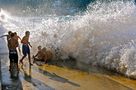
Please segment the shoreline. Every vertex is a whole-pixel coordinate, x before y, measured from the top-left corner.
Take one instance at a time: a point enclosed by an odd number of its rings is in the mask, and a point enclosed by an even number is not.
[[[113,88],[115,85],[115,88],[120,87],[120,88],[124,88],[123,90],[134,90],[136,87],[136,81],[130,80],[127,78],[121,77],[118,75],[114,75],[113,73],[109,73],[112,75],[108,75],[107,73],[103,72],[104,73],[97,71],[99,72],[88,72],[77,69],[74,68],[74,69],[66,67],[65,65],[66,64],[69,65],[70,61],[69,63],[65,62],[65,64],[64,64],[61,63],[61,62],[57,63],[58,64],[60,63],[64,66],[60,66],[54,65],[50,63],[49,64],[45,64],[42,66],[38,66],[36,65],[32,66],[32,71],[42,76],[42,77],[44,78],[38,79],[41,80],[47,84],[51,85],[53,84],[54,87],[57,88],[56,90],[63,90],[63,88],[59,89],[57,89],[61,87],[56,86],[58,84],[55,84],[55,86],[54,85],[54,82],[51,81],[51,82],[47,82],[46,77],[44,77],[44,73],[42,73],[42,72],[46,72],[45,75],[47,72],[47,76],[51,74],[51,72],[53,76],[51,77],[55,79],[54,75],[58,75],[64,78],[67,78],[64,80],[71,80],[75,82],[80,85],[81,85],[81,89],[80,87],[72,87],[74,88],[78,88],[78,90],[81,90],[86,87],[87,89],[85,90],[90,90],[89,87],[91,86],[88,86],[94,84],[93,88],[97,88],[97,85],[106,89],[101,89],[104,90],[112,87]],[[105,80],[110,83],[108,84],[111,86],[106,87],[102,84],[106,83],[102,81]],[[0,56],[5,57],[7,58],[5,58],[6,60],[7,61],[8,61],[7,56],[7,54],[3,54],[1,55],[0,53]],[[68,88],[71,88],[71,86],[69,87],[69,85],[65,88],[69,89]],[[22,82],[23,86],[27,85],[26,84]],[[126,81],[124,82],[122,82],[123,80],[124,79],[126,79]],[[37,77],[33,73],[32,76]],[[37,72],[37,70],[40,71],[38,70],[42,71],[40,72]],[[133,81],[133,83],[130,83],[130,81]],[[116,89],[118,90],[122,90],[123,89]],[[22,74],[20,76],[22,79]],[[135,84],[135,86],[134,86],[131,84]],[[83,82],[85,83],[87,84],[83,84]],[[0,59],[5,60],[1,58],[0,58]],[[26,62],[28,61],[24,62],[27,64]],[[71,63],[72,67],[74,64],[72,65]],[[77,76],[76,77],[76,78],[73,77]],[[87,81],[87,82],[85,81],[86,79]],[[111,90],[115,90],[113,89],[111,89]],[[123,78],[123,79],[119,79],[122,78]],[[74,90],[76,89],[71,89]],[[55,62],[53,63],[55,64]],[[50,83],[52,82],[52,84]],[[27,90],[29,90],[28,88]],[[98,90],[100,90],[99,88]],[[53,74],[54,73],[56,74]],[[46,81],[43,81],[44,80]]]

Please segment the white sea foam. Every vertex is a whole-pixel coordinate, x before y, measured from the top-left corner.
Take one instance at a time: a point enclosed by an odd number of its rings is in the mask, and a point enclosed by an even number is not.
[[[90,4],[85,12],[81,14],[78,14],[74,16],[57,16],[35,17],[24,17],[12,16],[12,14],[8,20],[2,25],[8,30],[16,31],[21,36],[23,36],[25,31],[27,30],[31,31],[31,41],[33,45],[33,49],[34,49],[39,45],[45,46],[48,47],[52,47],[57,50],[58,50],[59,54],[57,57],[64,59],[68,58],[68,56],[71,56],[77,59],[77,62],[81,62],[87,64],[96,64],[105,67],[109,69],[115,70],[128,76],[132,76],[136,79],[136,24],[135,26],[136,20],[136,9],[135,4],[131,1],[114,1],[110,2],[97,2],[94,4]]]

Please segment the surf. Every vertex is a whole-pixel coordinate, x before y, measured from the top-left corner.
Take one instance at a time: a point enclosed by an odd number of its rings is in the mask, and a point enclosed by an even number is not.
[[[6,31],[11,30],[16,32],[22,37],[24,32],[28,30],[31,32],[31,41],[33,46],[33,53],[39,44],[40,45],[47,47],[53,48],[53,50],[58,50],[59,54],[56,58],[62,59],[66,59],[70,56],[76,59],[77,63],[83,64],[83,66],[88,65],[95,65],[106,68],[110,70],[114,70],[127,76],[134,78],[136,78],[136,59],[135,61],[136,55],[136,30],[135,32],[136,26],[135,27],[136,20],[135,15],[136,9],[136,7],[134,1],[127,0],[125,1],[119,0],[121,1],[113,1],[107,2],[97,1],[88,5],[86,10],[82,12],[77,12],[72,15],[66,15],[62,14],[62,15],[53,14],[47,15],[49,14],[45,14],[42,16],[33,16],[33,13],[31,12],[31,16],[27,16],[27,14],[20,15],[16,14],[12,14],[12,12],[7,11],[3,9],[4,14],[5,16],[6,22],[2,21],[2,25],[5,29]],[[82,65],[78,65],[79,68]],[[28,9],[31,11],[31,8]],[[34,44],[37,43],[37,45]]]

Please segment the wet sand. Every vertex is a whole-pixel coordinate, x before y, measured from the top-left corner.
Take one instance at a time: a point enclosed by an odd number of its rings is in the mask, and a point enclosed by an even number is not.
[[[19,79],[15,80],[10,78],[10,74],[8,70],[8,66],[9,64],[7,55],[0,55],[1,63],[1,72],[2,78],[1,76],[2,82],[2,86],[4,89],[2,90],[135,90],[136,88],[136,80],[132,80],[119,75],[99,73],[97,72],[98,73],[91,72],[89,73],[78,70],[71,69],[54,65],[49,65],[47,64],[42,66],[38,66],[34,64],[33,66],[29,67],[27,60],[27,58],[24,65],[22,69],[21,67],[20,70]],[[21,89],[16,89],[19,88]]]

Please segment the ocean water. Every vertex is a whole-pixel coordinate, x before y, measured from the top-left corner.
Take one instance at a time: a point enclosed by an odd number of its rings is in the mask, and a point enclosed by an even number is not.
[[[98,65],[109,69],[114,70],[123,74],[131,77],[136,78],[136,20],[136,8],[134,0],[98,0],[94,1],[90,0],[51,0],[53,1],[47,0],[48,1],[40,0],[11,0],[0,0],[1,12],[0,11],[1,19],[0,17],[1,30],[1,34],[3,34],[10,30],[15,31],[22,37],[25,31],[30,30],[31,34],[30,40],[33,46],[32,51],[34,51],[38,45],[42,45],[43,47],[47,47],[52,48],[53,52],[58,52],[54,59],[58,58],[61,59],[66,59],[70,57],[68,56],[75,58],[79,62],[87,64]]]

